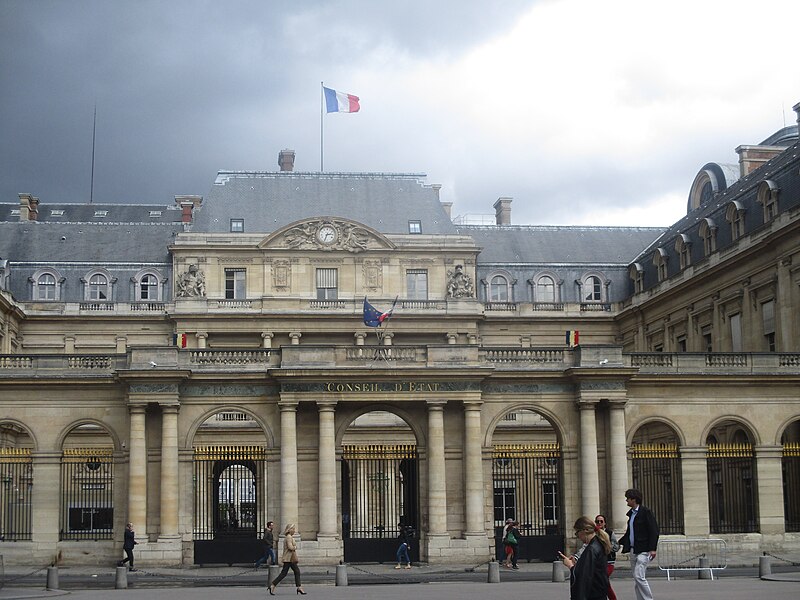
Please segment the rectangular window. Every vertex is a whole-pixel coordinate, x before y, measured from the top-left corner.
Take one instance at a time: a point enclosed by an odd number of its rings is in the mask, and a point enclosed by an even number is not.
[[[737,313],[729,316],[731,335],[731,350],[734,352],[742,352],[741,314]]]
[[[423,269],[411,269],[406,271],[407,279],[407,295],[408,299],[417,300],[427,300],[428,296],[428,287],[427,270]]]
[[[685,336],[681,336],[676,339],[677,350],[679,352],[686,352],[687,350],[687,344],[686,337]]]
[[[706,326],[702,328],[703,351],[707,353],[713,352],[711,326]]]
[[[514,519],[516,516],[516,506],[515,481],[502,481],[494,480],[494,510],[495,526],[502,526],[508,518]]]
[[[244,219],[230,219],[230,232],[240,233],[244,232]]]
[[[412,234],[421,234],[421,221],[417,220],[410,220],[409,223],[409,233]]]
[[[151,210],[153,211],[149,211],[149,214],[150,218],[157,218],[162,216],[162,211],[158,210]]]
[[[225,299],[246,299],[246,271],[243,269],[225,269]]]
[[[318,268],[316,271],[317,300],[334,300],[338,299],[338,270],[334,268]]]
[[[107,210],[96,210],[94,213],[94,217],[101,218],[105,217],[109,214]]]
[[[763,331],[766,341],[768,351],[773,352],[775,351],[775,304],[774,299],[761,304],[762,312]]]

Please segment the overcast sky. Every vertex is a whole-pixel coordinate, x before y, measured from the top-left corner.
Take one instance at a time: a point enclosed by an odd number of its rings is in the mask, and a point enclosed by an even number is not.
[[[797,118],[791,107],[800,100],[797,42],[800,37],[800,3],[796,0],[727,1],[503,0],[246,1],[0,0],[0,202],[16,202],[20,191],[37,195],[43,203],[90,201],[93,110],[97,105],[94,202],[172,203],[176,194],[207,194],[218,170],[277,170],[277,154],[283,147],[296,150],[296,171],[320,170],[320,84],[361,97],[361,113],[324,116],[324,165],[326,171],[427,173],[427,183],[442,183],[441,199],[454,202],[453,215],[492,213],[498,197],[513,197],[512,222],[518,224],[668,225],[685,213],[690,182],[706,161],[736,163],[735,146],[757,143]]]

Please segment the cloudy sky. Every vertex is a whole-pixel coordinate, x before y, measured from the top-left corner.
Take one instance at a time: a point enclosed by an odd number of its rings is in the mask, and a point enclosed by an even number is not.
[[[442,199],[454,202],[453,215],[491,214],[497,197],[511,197],[514,224],[668,225],[685,213],[688,189],[697,171],[708,161],[736,163],[735,146],[754,144],[797,119],[791,107],[800,101],[800,75],[796,42],[800,34],[800,3],[795,0],[674,0],[658,2],[599,0],[286,1],[270,0],[0,0],[0,202],[17,202],[17,193],[28,192],[47,202],[88,202],[91,191],[93,110],[97,107],[93,202],[172,203],[176,194],[206,194],[218,170],[277,170],[277,154],[282,147],[296,150],[296,170],[320,170],[321,84],[361,97],[361,113],[324,116],[324,167],[326,171],[426,172],[428,183],[442,183]]]

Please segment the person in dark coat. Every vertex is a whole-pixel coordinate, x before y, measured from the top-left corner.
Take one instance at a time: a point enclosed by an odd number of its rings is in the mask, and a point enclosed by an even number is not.
[[[410,539],[411,535],[408,527],[401,523],[399,525],[400,533],[399,531],[398,540],[399,545],[396,553],[397,563],[396,569],[400,569],[404,567],[406,569],[411,569],[411,561],[409,552],[410,546]]]
[[[564,565],[570,569],[570,600],[606,600],[608,587],[607,562],[607,557],[611,550],[611,544],[608,536],[604,530],[596,525],[589,517],[582,516],[574,524],[575,535],[585,546],[576,562],[575,557],[568,557],[559,551],[559,555]]]
[[[646,569],[650,562],[655,559],[657,552],[657,545],[659,537],[659,530],[657,522],[651,510],[642,505],[642,493],[636,489],[628,489],[625,493],[626,501],[630,509],[627,514],[628,518],[628,524],[627,529],[622,539],[622,553],[630,553],[631,566],[635,587],[635,600],[653,600],[652,592],[646,577]]]
[[[134,562],[133,547],[138,544],[135,540],[135,534],[132,523],[128,523],[125,530],[123,548],[126,554],[126,558],[118,562],[118,566],[124,566],[126,562],[129,563],[129,570],[134,571]]]
[[[264,548],[264,556],[260,557],[254,564],[256,570],[261,564],[268,563],[273,565],[277,565],[277,557],[275,549],[274,533],[273,532],[274,525],[273,521],[268,521],[264,530],[262,541]]]

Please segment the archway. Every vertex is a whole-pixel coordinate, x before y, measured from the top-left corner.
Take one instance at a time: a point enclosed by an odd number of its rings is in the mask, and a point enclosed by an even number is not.
[[[711,533],[749,533],[758,531],[758,513],[755,457],[753,449],[752,435],[740,422],[733,420],[726,420],[718,423],[710,430],[706,438],[707,452],[707,464]]]
[[[684,516],[682,474],[679,450],[679,437],[672,427],[662,422],[651,422],[644,425],[637,430],[632,440],[630,451],[633,487],[641,491],[649,507],[653,510],[663,534],[684,534]]]
[[[800,532],[800,420],[795,420],[785,429],[781,437],[782,453],[782,472],[785,528],[786,532]]]
[[[561,451],[557,433],[552,425],[543,415],[528,409],[516,409],[505,413],[494,429],[492,440],[493,522],[495,531],[496,551],[498,559],[504,558],[503,540],[505,524],[509,519],[516,522],[521,535],[518,545],[519,558],[529,561],[533,559],[550,561],[564,545],[563,511],[561,498],[562,482],[562,466]]]
[[[207,564],[251,562],[263,552],[259,540],[266,524],[267,473],[266,466],[267,439],[262,428],[249,413],[242,410],[227,409],[218,411],[205,418],[196,430],[193,441],[194,465],[194,563]]]
[[[342,533],[345,561],[359,562],[393,560],[397,546],[399,527],[404,525],[410,533],[410,553],[412,562],[419,560],[419,492],[417,441],[413,431],[402,418],[391,412],[375,410],[360,415],[351,422],[342,438],[341,484],[342,494]]]
[[[35,444],[28,431],[17,423],[3,421],[0,425],[0,541],[15,541],[30,540],[32,536],[32,491],[33,487],[32,450]]]
[[[113,490],[115,481],[113,456],[114,448],[113,438],[105,427],[97,423],[82,423],[71,428],[62,441],[61,483],[60,540],[88,540],[113,539],[114,509],[114,497]]]

